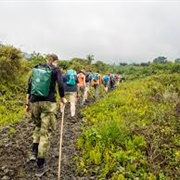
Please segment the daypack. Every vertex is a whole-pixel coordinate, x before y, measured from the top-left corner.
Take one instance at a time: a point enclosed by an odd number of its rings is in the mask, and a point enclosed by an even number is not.
[[[110,80],[114,80],[115,77],[114,74],[110,74]]]
[[[91,73],[87,73],[86,76],[86,82],[90,82],[92,78],[92,74]]]
[[[32,71],[31,84],[31,94],[36,96],[47,97],[49,94],[51,82],[52,76],[52,68],[46,64],[41,64],[34,66],[34,67]]]
[[[109,81],[109,77],[106,75],[102,77],[104,78],[103,79],[104,83],[107,83]]]
[[[84,81],[85,75],[81,74],[79,74],[78,77],[78,85],[80,86],[84,86],[85,85]]]
[[[66,80],[66,84],[68,85],[75,85],[77,81],[77,74],[75,70],[71,69],[70,69],[68,70],[67,71],[65,75]]]
[[[92,77],[92,80],[95,82],[97,82],[99,77],[99,74],[98,73],[94,73]]]

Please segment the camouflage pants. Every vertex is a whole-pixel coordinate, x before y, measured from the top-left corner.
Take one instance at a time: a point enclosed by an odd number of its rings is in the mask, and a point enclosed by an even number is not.
[[[50,138],[52,134],[56,129],[56,119],[55,115],[56,107],[56,103],[52,102],[44,101],[40,101],[42,102],[37,102],[31,103],[31,116],[35,126],[33,134],[33,143],[39,143],[38,150],[38,158],[44,158],[48,155],[50,144]]]

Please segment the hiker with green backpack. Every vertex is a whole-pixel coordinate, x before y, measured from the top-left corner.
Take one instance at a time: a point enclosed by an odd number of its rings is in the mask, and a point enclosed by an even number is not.
[[[56,109],[56,83],[58,86],[58,90],[60,98],[62,103],[66,103],[66,100],[64,96],[64,89],[62,75],[60,70],[56,63],[58,59],[57,55],[53,54],[49,54],[47,58],[47,63],[35,65],[33,69],[31,76],[28,83],[28,87],[26,103],[26,110],[28,113],[31,112],[31,117],[33,121],[35,126],[34,128],[33,135],[32,154],[29,161],[37,161],[37,169],[36,176],[40,177],[48,170],[45,164],[45,159],[48,155],[50,144],[50,139],[51,135],[55,132],[56,128],[56,115],[55,117]]]

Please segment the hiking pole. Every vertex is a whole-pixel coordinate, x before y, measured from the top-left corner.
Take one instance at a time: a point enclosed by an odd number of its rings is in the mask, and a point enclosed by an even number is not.
[[[60,180],[61,165],[61,159],[62,145],[62,140],[63,130],[64,116],[65,107],[65,103],[64,102],[61,110],[62,112],[61,126],[60,135],[59,153],[59,158],[58,173],[58,180]]]

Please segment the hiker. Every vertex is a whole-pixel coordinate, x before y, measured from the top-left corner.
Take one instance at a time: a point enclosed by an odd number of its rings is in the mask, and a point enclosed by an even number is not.
[[[113,89],[115,84],[115,81],[114,74],[110,74],[109,78],[110,76],[110,89]]]
[[[117,73],[116,72],[114,79],[115,77],[115,85],[116,87],[119,86],[120,79],[120,75]]]
[[[34,128],[33,135],[32,154],[29,161],[37,161],[37,169],[36,176],[40,177],[47,171],[47,167],[45,165],[45,159],[49,153],[50,143],[50,139],[51,135],[55,132],[56,128],[56,119],[55,115],[56,109],[56,89],[55,87],[57,82],[59,95],[62,103],[66,103],[66,99],[64,97],[64,90],[61,72],[57,65],[58,56],[54,54],[47,55],[47,62],[43,64],[36,65],[33,69],[32,74],[28,82],[28,88],[26,102],[26,110],[28,113],[31,112],[31,117],[33,121],[35,126]],[[45,79],[49,79],[44,82]]]
[[[84,105],[85,99],[85,90],[86,82],[86,78],[84,70],[81,70],[77,75],[78,80],[78,84],[76,85],[78,85],[78,89],[77,93],[78,97],[80,100],[80,105]]]
[[[119,75],[120,81],[122,84],[126,79],[124,75]]]
[[[108,92],[109,87],[110,79],[109,75],[104,75],[102,78],[102,84],[103,82],[105,92]]]
[[[84,95],[85,101],[86,101],[88,97],[88,93],[90,89],[91,83],[92,78],[93,74],[91,70],[90,70],[86,72],[85,71],[86,81],[85,90]]]
[[[98,98],[99,96],[99,86],[101,82],[101,77],[99,73],[99,71],[96,72],[98,73],[93,73],[92,77],[91,84],[94,89],[94,94],[95,98]]]
[[[64,75],[63,74],[63,79],[64,85],[65,95],[67,99],[70,104],[70,117],[73,123],[74,122],[75,122],[76,105],[77,88],[78,79],[77,78],[77,72],[75,70],[71,69],[69,69],[69,71],[68,69]]]

